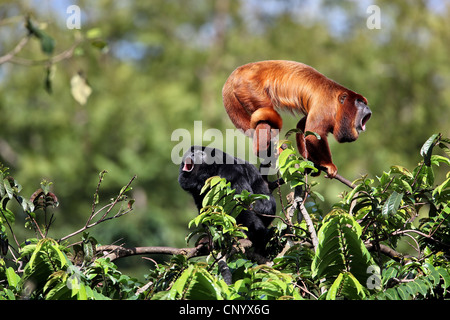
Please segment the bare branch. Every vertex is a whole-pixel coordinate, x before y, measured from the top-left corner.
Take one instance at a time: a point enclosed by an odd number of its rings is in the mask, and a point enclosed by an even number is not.
[[[157,246],[143,247],[137,247],[127,248],[116,245],[108,245],[100,246],[96,248],[97,253],[103,253],[102,257],[108,258],[112,261],[121,258],[134,255],[151,254],[185,255],[188,259],[190,258],[204,256],[210,254],[211,252],[208,244],[204,243],[199,243],[196,247],[190,248],[178,248]],[[245,253],[248,258],[260,264],[263,264],[269,262],[266,258],[250,250],[244,250],[251,247],[252,243],[247,239],[239,239],[239,246],[234,246],[232,252],[236,252],[241,251]]]
[[[94,213],[91,212],[91,214],[86,223],[83,227],[76,231],[72,233],[61,238],[58,242],[61,242],[84,231],[89,228],[93,227],[103,222],[120,217],[134,210],[130,207],[124,211],[120,211],[115,215],[111,217],[107,217],[108,215],[118,202],[123,200],[123,196],[126,191],[137,176],[135,174],[125,187],[123,187],[119,194],[113,202],[101,208],[101,209]],[[95,222],[90,223],[97,214],[102,211],[107,208],[108,208],[101,218]],[[97,187],[97,193],[100,184],[103,178],[103,175],[101,175],[100,180]],[[93,205],[93,210],[95,210],[95,205]],[[94,203],[96,200],[94,196]]]
[[[126,248],[121,246],[111,245],[107,245],[101,246],[96,249],[98,253],[104,253],[103,257],[108,258],[112,261],[121,258],[134,255],[151,254],[185,255],[190,258],[198,256],[205,255],[204,245],[201,244],[196,247],[190,248],[184,248],[162,247],[158,246],[150,247],[140,247]]]
[[[26,37],[22,38],[12,51],[2,56],[0,56],[0,64],[6,63],[7,62],[11,62],[11,61],[15,56],[15,55],[21,51],[28,42],[30,37],[28,34]]]
[[[51,65],[72,57],[75,50],[83,41],[82,39],[77,39],[73,45],[69,48],[62,52],[52,57],[47,59],[37,60],[33,60],[20,57],[13,56],[9,58],[8,62],[9,62],[25,66],[46,65]]]
[[[376,247],[379,247],[380,252],[396,261],[400,261],[401,259],[404,255],[385,245],[381,244],[379,244],[376,246],[372,243],[366,243],[365,245],[368,250],[370,251],[375,250]]]
[[[303,217],[304,218],[308,228],[308,230],[310,234],[314,249],[314,251],[316,251],[318,246],[318,239],[317,234],[315,230],[314,225],[310,216],[304,205],[304,201],[306,198],[306,193],[302,187],[303,186],[299,186],[295,187],[293,207],[297,207]]]
[[[353,189],[356,187],[352,182],[338,174],[336,174],[335,179],[339,181],[344,184]]]

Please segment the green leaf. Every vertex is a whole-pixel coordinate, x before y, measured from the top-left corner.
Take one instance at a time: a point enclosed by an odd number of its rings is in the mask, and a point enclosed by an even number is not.
[[[87,39],[91,39],[98,38],[102,36],[102,29],[97,27],[96,28],[92,28],[86,31],[86,37]]]
[[[21,279],[20,276],[17,275],[13,268],[9,267],[6,270],[6,275],[8,283],[9,286],[15,288],[17,287]]]
[[[424,158],[424,162],[426,166],[430,166],[431,162],[429,161],[431,160],[432,150],[434,146],[434,143],[439,134],[433,134],[423,145],[420,151],[420,155]]]
[[[286,132],[285,137],[286,139],[293,134],[302,133],[302,130],[298,128],[293,128],[295,129],[291,129]]]
[[[438,155],[432,155],[430,160],[432,164],[439,166],[440,163],[443,163],[447,165],[450,165],[450,159],[446,157]]]
[[[440,266],[437,270],[444,281],[444,289],[450,287],[450,276],[449,271],[448,271],[441,267]]]
[[[202,268],[197,268],[195,273],[192,278],[187,291],[187,298],[194,300],[222,300],[221,289],[216,283],[217,279],[211,275],[208,271]]]
[[[411,185],[407,182],[405,180],[401,179],[400,182],[402,185],[404,190],[405,190],[410,193],[414,192],[412,190],[412,189]]]
[[[277,166],[280,168],[280,172],[283,173],[282,169],[286,169],[285,166],[286,168],[288,158],[292,155],[295,155],[295,151],[292,149],[288,148],[288,149],[283,150],[281,154],[279,156],[277,160]]]
[[[320,279],[325,278],[327,283],[332,284],[341,273],[350,272],[360,283],[365,283],[368,277],[367,268],[374,263],[362,240],[360,238],[362,231],[361,227],[352,216],[340,210],[337,210],[325,216],[322,227],[318,230],[318,238],[319,244],[311,268],[313,278]]]
[[[443,142],[450,143],[447,139],[441,139],[441,141],[438,145],[450,158],[450,148]]]
[[[396,289],[390,288],[385,291],[384,294],[388,300],[400,300],[399,296]]]
[[[15,221],[15,215],[12,211],[7,208],[0,208],[0,210],[3,215],[10,224],[13,225]],[[3,201],[5,201],[5,197],[4,199],[0,205],[4,206],[3,205]],[[7,197],[6,199],[8,199]]]
[[[83,245],[84,259],[86,262],[90,262],[92,259],[94,255],[94,247],[91,241],[83,241]]]
[[[440,195],[443,191],[449,188],[450,188],[450,178],[447,178],[443,183],[436,187],[432,194],[434,198],[438,193]]]
[[[10,182],[8,178],[5,178],[3,181],[3,185],[7,195],[8,195],[8,198],[11,199],[13,198],[14,194],[13,188],[11,186]]]
[[[188,269],[184,271],[181,275],[175,282],[172,287],[170,291],[171,293],[169,298],[176,299],[178,295],[179,296],[182,297],[184,292],[186,288],[185,288],[189,278],[191,277],[194,270],[194,266],[193,265],[189,265]]]
[[[393,165],[395,166],[391,166],[390,170],[391,168],[392,173],[399,173],[411,179],[415,178],[414,177],[409,170],[404,167],[397,165]]]
[[[305,133],[305,137],[310,136],[308,135],[312,135],[314,136],[319,140],[321,140],[321,136],[318,134],[314,132],[310,131],[306,131]]]
[[[45,54],[50,55],[53,53],[55,46],[55,40],[41,29],[40,29],[33,24],[29,18],[27,18],[26,23],[26,27],[31,35],[35,36],[39,40],[41,45],[41,49]]]
[[[427,271],[428,279],[430,279],[433,283],[434,286],[436,286],[439,284],[440,280],[440,274],[434,267],[434,266],[427,262],[424,265]]]
[[[350,273],[346,272],[347,273],[341,273],[336,279],[330,288],[327,293],[326,299],[333,300],[340,296],[344,297],[348,299],[363,299],[367,296],[364,291],[364,288],[356,278]]]
[[[317,198],[323,202],[325,201],[325,199],[323,195],[316,191],[312,191],[311,193],[315,195]]]
[[[398,193],[394,190],[393,192],[385,203],[382,210],[382,214],[385,216],[391,215],[396,213],[401,203],[403,196],[403,194]]]
[[[4,175],[0,175],[0,198],[3,198],[5,196],[6,192],[5,187],[3,183],[1,183],[3,180],[2,176]]]

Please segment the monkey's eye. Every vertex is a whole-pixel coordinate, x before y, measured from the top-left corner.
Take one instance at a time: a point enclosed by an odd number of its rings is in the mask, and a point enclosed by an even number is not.
[[[348,95],[346,94],[348,93],[342,93],[339,97],[339,99],[338,97],[340,103],[343,104],[344,104],[345,101]]]

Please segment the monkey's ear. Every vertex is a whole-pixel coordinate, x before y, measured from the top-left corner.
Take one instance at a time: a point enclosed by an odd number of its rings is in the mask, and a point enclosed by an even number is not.
[[[345,92],[344,92],[340,94],[338,98],[338,99],[341,104],[344,104],[345,101],[348,96],[349,95]]]

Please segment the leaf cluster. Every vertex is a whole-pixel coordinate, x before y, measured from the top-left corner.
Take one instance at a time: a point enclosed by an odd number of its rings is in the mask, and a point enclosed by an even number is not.
[[[289,147],[281,153],[279,162],[287,187],[295,190],[294,199],[286,204],[282,201],[281,213],[273,224],[272,231],[273,237],[267,248],[269,253],[265,263],[260,263],[239,242],[245,237],[245,228],[236,223],[236,217],[263,196],[235,192],[227,181],[219,177],[209,178],[202,191],[205,195],[202,212],[188,224],[195,229],[187,238],[203,233],[209,237],[209,248],[204,257],[189,258],[184,254],[174,255],[168,262],[155,264],[146,276],[146,284],[121,273],[110,259],[99,256],[96,249],[99,244],[86,230],[102,222],[122,216],[131,208],[132,202],[126,196],[134,177],[110,203],[98,209],[100,186],[106,172],[102,172],[94,198],[91,215],[83,228],[56,241],[40,231],[46,226],[42,212],[51,209],[58,202],[47,181],[27,201],[20,195],[21,187],[2,167],[1,173],[0,242],[0,299],[7,299],[183,299],[250,300],[287,299],[439,299],[448,298],[450,283],[450,234],[450,173],[441,181],[437,182],[434,173],[435,166],[450,166],[449,157],[435,154],[436,147],[448,154],[449,140],[436,133],[426,141],[421,150],[422,159],[412,171],[398,165],[374,179],[363,177],[355,182],[356,187],[343,195],[332,211],[325,215],[312,204],[319,198],[303,172],[298,173],[288,168],[306,168],[310,165],[296,156]],[[13,223],[18,215],[9,208],[9,200],[15,200],[26,214],[36,234],[19,245],[15,239]],[[70,244],[66,240],[82,233],[80,241]],[[119,203],[125,203],[115,214],[110,211]],[[292,219],[296,212],[302,212],[304,219]]]
[[[449,239],[448,235],[449,217],[449,173],[444,181],[436,184],[432,167],[450,164],[448,157],[433,154],[433,148],[437,146],[447,153],[449,141],[437,133],[425,142],[421,152],[423,160],[412,171],[400,166],[392,166],[391,170],[374,179],[362,178],[356,181],[356,188],[344,194],[341,202],[335,204],[334,209],[323,217],[318,211],[312,210],[310,222],[303,220],[292,222],[287,214],[274,225],[274,234],[280,246],[268,246],[275,258],[265,265],[258,265],[241,253],[228,256],[226,261],[231,273],[231,283],[227,283],[215,261],[197,262],[188,262],[179,272],[171,287],[153,295],[153,299],[357,299],[439,299],[448,297],[450,285]],[[281,153],[279,162],[280,172],[290,188],[304,188],[303,205],[317,198],[301,171],[308,166],[289,147]],[[226,181],[215,178],[215,184],[218,188],[205,201],[204,205],[214,205],[216,200],[229,210],[236,207],[236,198]],[[314,248],[308,227],[309,222],[317,231],[318,246]],[[223,218],[218,224],[224,226]],[[300,172],[292,171],[295,166]],[[289,203],[283,210],[293,205]],[[198,227],[201,219],[197,217]]]
[[[6,169],[2,169],[0,173],[2,184],[0,191],[1,200],[0,217],[0,300],[31,299],[62,300],[71,299],[83,300],[92,299],[135,299],[140,295],[137,291],[140,284],[137,280],[120,272],[115,264],[108,259],[97,256],[96,249],[97,241],[85,231],[87,228],[112,218],[121,216],[125,213],[121,207],[113,217],[108,217],[108,213],[115,207],[118,202],[126,201],[125,192],[130,190],[129,184],[120,191],[118,197],[98,211],[92,214],[85,227],[58,240],[47,236],[54,217],[47,219],[47,212],[58,205],[58,197],[50,190],[51,182],[43,181],[40,188],[33,193],[29,201],[20,195],[22,188],[13,178],[9,176]],[[35,232],[35,237],[31,237],[22,243],[18,243],[15,233],[16,219],[21,216],[21,212],[15,212],[9,208],[9,200],[15,200],[26,215],[24,228],[32,228]],[[81,241],[70,244],[66,240],[82,232]],[[107,211],[96,223],[88,224],[96,214]],[[94,201],[93,210],[98,202],[98,188]],[[131,204],[128,200],[127,208]]]

